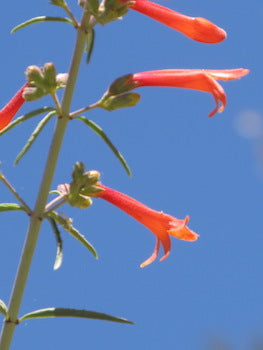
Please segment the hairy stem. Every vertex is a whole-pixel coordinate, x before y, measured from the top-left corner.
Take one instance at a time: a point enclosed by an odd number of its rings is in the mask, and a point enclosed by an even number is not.
[[[84,10],[80,26],[77,32],[77,37],[69,73],[68,82],[64,94],[61,107],[62,114],[58,119],[51,144],[46,164],[34,209],[30,222],[20,260],[16,277],[10,299],[8,309],[9,319],[5,321],[2,331],[0,341],[0,350],[8,350],[11,343],[15,327],[17,323],[18,314],[31,264],[37,241],[44,211],[51,185],[56,166],[62,143],[68,121],[69,112],[82,56],[84,50],[86,38],[86,29],[89,19],[89,14]]]

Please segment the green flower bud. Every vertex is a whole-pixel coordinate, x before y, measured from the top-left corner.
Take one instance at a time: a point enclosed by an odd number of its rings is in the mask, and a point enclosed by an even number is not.
[[[57,87],[56,78],[56,71],[55,67],[53,63],[46,63],[43,68],[44,81],[45,85],[46,86],[44,86],[47,91],[53,93],[55,92]]]
[[[72,175],[73,181],[78,181],[83,175],[85,171],[85,167],[83,163],[81,162],[76,162],[73,169]]]
[[[44,78],[42,70],[40,67],[32,65],[32,66],[27,67],[26,73],[27,81],[35,86],[40,88],[44,88]]]
[[[98,171],[92,170],[85,173],[85,175],[87,182],[85,182],[89,185],[92,185],[97,183],[99,181],[100,177],[100,173]]]
[[[68,197],[68,203],[72,206],[77,207],[83,209],[85,209],[92,205],[92,199],[89,197],[85,195],[81,194],[79,194],[75,196],[72,196],[71,193]]]

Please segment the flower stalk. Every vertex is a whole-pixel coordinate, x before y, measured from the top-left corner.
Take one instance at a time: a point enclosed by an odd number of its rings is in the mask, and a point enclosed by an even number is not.
[[[18,314],[26,284],[27,279],[36,245],[42,221],[42,218],[47,200],[61,147],[68,121],[68,117],[79,68],[86,41],[86,29],[89,19],[89,15],[84,7],[81,23],[77,33],[77,37],[69,73],[68,82],[63,96],[61,108],[61,116],[57,121],[46,164],[33,212],[31,218],[19,265],[16,277],[10,299],[8,309],[9,319],[5,321],[2,331],[0,341],[0,350],[8,350],[11,343],[15,327],[17,323]]]

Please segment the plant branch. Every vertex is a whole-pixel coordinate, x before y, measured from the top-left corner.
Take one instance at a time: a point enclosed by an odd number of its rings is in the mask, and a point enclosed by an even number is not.
[[[64,194],[61,195],[57,197],[53,200],[48,203],[45,208],[45,214],[46,214],[50,211],[52,211],[56,209],[62,205],[67,202],[67,196]]]
[[[32,213],[32,211],[25,201],[22,199],[15,189],[11,184],[5,177],[1,172],[0,174],[0,179],[4,184],[17,199],[20,203],[26,210],[29,215],[33,214]]]
[[[79,115],[91,110],[99,107],[99,103],[97,102],[89,106],[85,107],[82,108],[71,113],[70,113],[69,117],[72,118],[73,118]]]
[[[61,113],[61,107],[60,102],[56,93],[52,94],[51,95],[51,96],[54,102],[56,107],[57,113],[59,116]]]
[[[79,27],[79,24],[72,12],[68,6],[68,5],[65,0],[64,3],[63,8],[69,16],[73,22],[76,29]]]
[[[76,42],[69,73],[68,81],[62,101],[61,109],[62,113],[57,122],[50,148],[46,164],[34,209],[30,222],[22,253],[16,277],[10,299],[8,309],[9,319],[6,320],[2,329],[0,341],[0,350],[8,350],[10,346],[16,323],[17,325],[18,314],[26,284],[40,229],[43,215],[56,166],[62,143],[66,128],[69,118],[68,118],[74,90],[82,56],[85,46],[89,16],[88,12],[84,9],[80,26],[78,29]]]

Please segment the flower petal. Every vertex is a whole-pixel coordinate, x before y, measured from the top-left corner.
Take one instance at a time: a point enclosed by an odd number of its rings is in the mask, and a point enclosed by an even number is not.
[[[154,261],[155,261],[158,255],[160,248],[160,241],[157,237],[156,242],[156,243],[154,251],[152,255],[146,260],[142,263],[140,265],[141,269],[142,268],[150,264]]]

